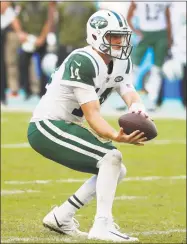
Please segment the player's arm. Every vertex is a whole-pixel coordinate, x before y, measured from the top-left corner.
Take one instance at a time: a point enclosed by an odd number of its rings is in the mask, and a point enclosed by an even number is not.
[[[173,40],[172,39],[171,21],[171,15],[170,10],[170,6],[171,5],[167,6],[165,14],[166,16],[167,27],[168,39],[168,47],[170,48],[172,44]]]
[[[132,134],[128,135],[124,133],[122,127],[119,132],[118,132],[108,124],[108,122],[101,116],[100,111],[100,105],[98,97],[96,93],[94,83],[94,79],[96,76],[98,70],[93,64],[89,58],[84,56],[75,54],[71,56],[70,60],[66,64],[66,68],[67,70],[62,77],[69,85],[73,87],[74,94],[88,123],[93,130],[100,136],[104,138],[112,140],[118,142],[122,142],[134,144],[141,145],[142,139],[143,134],[138,131],[133,132]]]
[[[6,27],[10,25],[16,33],[17,34],[20,41],[20,42],[24,42],[26,40],[27,36],[28,35],[24,32],[23,32],[19,19],[18,19],[14,10],[10,2],[1,2],[1,14],[3,14],[5,18],[3,20],[1,24],[2,24],[2,26]]]
[[[81,108],[84,114],[85,118],[90,126],[96,133],[102,137],[113,140],[115,140],[115,139],[117,135],[118,134],[116,130],[110,126],[106,120],[100,115],[100,105],[99,100],[95,100],[84,104],[81,107]]]
[[[116,88],[116,90],[123,100],[128,107],[129,111],[130,112],[141,113],[148,117],[145,107],[138,93],[135,89],[133,85],[131,83],[127,83],[123,82]]]
[[[128,24],[132,31],[138,35],[138,36],[142,36],[142,35],[141,31],[137,29],[133,26],[132,19],[134,15],[134,13],[136,9],[136,3],[133,1],[131,1],[131,3],[129,7],[129,9],[127,15],[127,20]]]
[[[10,2],[4,1],[2,2],[0,2],[0,10],[1,14],[4,14],[8,7],[10,7]]]
[[[50,25],[49,20],[47,20],[44,25],[40,34],[36,41],[35,45],[38,47],[42,46],[44,43],[46,39],[47,35],[49,32]]]
[[[113,127],[111,127],[105,119],[101,116],[100,111],[100,107],[99,100],[95,100],[81,105],[81,108],[88,123],[93,130],[99,135],[104,138],[106,138],[117,142],[121,142],[134,144],[139,145],[144,145],[141,143],[145,140],[143,137],[144,133],[140,133],[140,131],[135,131],[129,135],[128,135],[124,133],[122,127],[118,133]]]
[[[147,113],[146,115],[146,110],[144,105],[139,95],[136,91],[130,91],[122,95],[122,98],[128,107],[129,108],[129,112],[135,112],[135,113],[137,112],[145,114],[146,117],[148,117]]]

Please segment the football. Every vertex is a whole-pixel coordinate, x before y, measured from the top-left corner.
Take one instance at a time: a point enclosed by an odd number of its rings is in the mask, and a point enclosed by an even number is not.
[[[147,137],[147,140],[151,140],[157,136],[157,129],[155,123],[149,118],[147,118],[140,113],[128,113],[121,116],[118,121],[120,127],[122,127],[125,133],[129,135],[130,134],[134,131],[136,130],[140,130],[140,131],[145,133],[145,137]]]

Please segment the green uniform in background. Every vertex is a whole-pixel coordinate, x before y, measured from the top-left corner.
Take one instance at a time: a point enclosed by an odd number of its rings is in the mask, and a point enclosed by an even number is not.
[[[36,2],[32,1],[34,2],[18,2],[18,6],[19,4],[21,8],[21,11],[18,17],[19,17],[22,26],[24,31],[25,31],[36,36],[39,36],[44,25],[45,24],[48,17],[48,2]]]
[[[152,47],[154,52],[154,64],[158,67],[162,67],[163,64],[168,50],[168,43],[167,32],[166,30],[163,30],[159,31],[142,31],[143,37],[143,39],[139,42],[137,46],[134,50],[132,58],[133,58],[133,63],[138,66],[141,62],[144,55],[149,47]]]
[[[135,14],[138,19],[138,27],[143,34],[142,38],[138,44],[134,49],[132,58],[133,62],[136,66],[139,66],[148,48],[153,48],[154,54],[154,65],[160,68],[163,64],[168,51],[168,25],[166,15],[166,11],[170,6],[170,2],[135,2],[136,6],[136,10]]]
[[[59,17],[58,26],[58,31],[57,35],[59,35],[59,44],[61,45],[68,46],[72,46],[77,48],[86,45],[86,32],[85,27],[88,19],[96,10],[96,6],[91,2],[64,2],[57,5]]]

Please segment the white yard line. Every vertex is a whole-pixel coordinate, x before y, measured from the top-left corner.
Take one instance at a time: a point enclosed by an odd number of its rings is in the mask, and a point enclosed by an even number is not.
[[[20,194],[29,193],[34,193],[39,192],[41,191],[29,190],[1,190],[1,196],[10,195]]]
[[[51,241],[51,243],[55,241],[60,241],[62,244],[62,240],[63,242],[74,243],[80,243],[81,239],[77,240],[75,240],[72,238],[65,238],[61,236],[59,237],[50,237],[46,238],[34,237],[14,237],[4,238],[1,240],[3,244],[4,243],[12,243],[20,241],[25,242],[31,242],[29,243],[36,241],[34,242],[45,241]],[[169,230],[161,231],[154,230],[156,231],[137,232],[131,233],[127,233],[130,235],[138,235],[136,236],[143,235],[147,236],[158,235],[167,235],[173,233],[184,233],[187,231],[184,229],[173,229]],[[82,240],[83,242],[83,239]]]
[[[148,145],[161,145],[178,144],[186,144],[186,139],[182,139],[174,140],[162,139],[164,140],[153,140],[149,142],[145,143]],[[17,148],[30,148],[30,147],[29,143],[25,142],[23,143],[7,144],[3,144],[2,143],[1,148],[6,148],[10,149]],[[125,144],[122,146],[133,146],[131,145]]]
[[[122,180],[125,181],[147,181],[162,180],[186,180],[186,175],[182,175],[178,176],[150,176],[142,177],[144,176],[140,177],[138,176],[136,177],[127,177]]]
[[[88,179],[74,179],[68,178],[68,179],[50,180],[41,180],[23,181],[4,181],[5,184],[17,185],[22,184],[41,184],[58,183],[81,183],[86,181]],[[169,177],[161,176],[156,176],[136,177],[128,177],[123,179],[123,181],[145,181],[162,180],[186,180],[186,175],[181,175],[179,176],[167,176]]]
[[[26,242],[30,243],[33,242],[37,243],[41,241],[57,241],[62,243],[62,241],[66,243],[78,242],[76,241],[71,240],[73,239],[67,238],[60,236],[59,238],[57,237],[42,238],[41,236],[41,238],[37,237],[28,237],[26,238],[22,237],[24,238],[18,237],[10,237],[6,239],[1,240],[3,244],[4,243],[12,243],[22,241],[22,242]]]
[[[121,196],[117,196],[113,199],[116,200],[132,200],[145,199],[148,197],[146,196],[127,196],[123,195]]]
[[[153,140],[145,142],[145,145],[154,145],[152,146],[159,145],[164,145],[179,144],[186,145],[186,139],[171,140],[165,139],[161,139],[163,140]],[[129,146],[133,146],[130,144],[119,144],[124,147]]]
[[[24,142],[26,143],[22,143],[10,144],[3,144],[2,143],[1,148],[9,148],[7,149],[16,148],[28,148],[32,147],[28,144],[30,143],[28,143]]]
[[[156,235],[165,235],[173,233],[185,233],[186,231],[186,229],[172,229],[170,230],[160,231],[154,230],[154,231],[138,232],[129,233],[129,235],[143,235],[147,236]]]
[[[41,191],[29,190],[1,190],[1,196],[12,195],[20,194],[31,193],[37,193]],[[121,195],[123,196],[118,196],[113,199],[120,201],[118,200],[130,200],[145,199],[148,197],[146,196],[129,196]],[[71,195],[70,193],[68,194],[64,194],[67,195]],[[81,214],[80,216],[82,216]]]
[[[164,145],[173,144],[186,144],[186,139],[182,139],[174,140],[162,139],[164,140],[153,140],[146,143],[148,145],[152,144],[155,145],[163,145],[166,144]]]
[[[1,123],[4,123],[8,121],[8,119],[6,118],[2,118],[1,116]]]

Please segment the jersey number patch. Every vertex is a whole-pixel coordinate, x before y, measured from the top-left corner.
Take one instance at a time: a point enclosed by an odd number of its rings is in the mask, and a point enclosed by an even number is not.
[[[80,80],[81,79],[79,73],[79,68],[74,68],[72,65],[70,68],[71,74],[70,78],[73,79]]]
[[[157,20],[159,17],[159,15],[163,8],[161,7],[164,7],[160,4],[156,4],[152,5],[146,4],[146,19],[149,21],[153,20]]]

